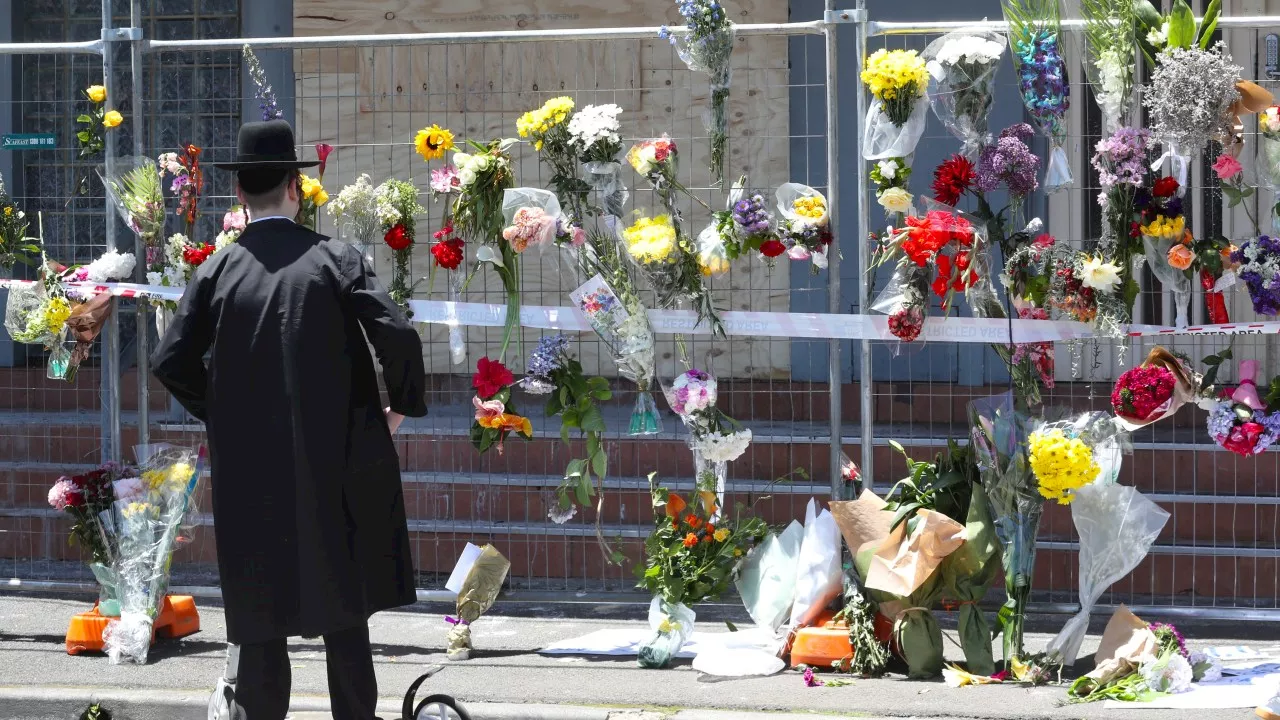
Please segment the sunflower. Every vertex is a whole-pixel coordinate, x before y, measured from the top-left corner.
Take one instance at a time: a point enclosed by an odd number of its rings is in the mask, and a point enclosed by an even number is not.
[[[426,128],[419,130],[415,138],[415,149],[426,161],[442,158],[446,151],[452,150],[455,146],[453,133],[449,130],[434,124]]]

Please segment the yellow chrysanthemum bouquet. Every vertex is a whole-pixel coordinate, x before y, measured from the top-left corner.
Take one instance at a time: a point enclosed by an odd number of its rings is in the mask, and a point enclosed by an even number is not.
[[[658,307],[670,309],[677,307],[684,301],[691,301],[699,313],[699,319],[708,319],[714,333],[723,334],[718,316],[710,304],[709,294],[703,283],[703,273],[697,250],[692,240],[680,231],[673,216],[669,214],[653,215],[637,210],[631,225],[621,229],[621,240],[627,256],[658,293]]]
[[[890,50],[880,49],[867,58],[860,79],[871,94],[873,99],[865,127],[864,158],[871,160],[910,156],[919,141],[925,126],[927,103],[923,102],[926,96],[930,76],[924,60],[913,50]]]
[[[1111,413],[1089,412],[1064,421],[1044,424],[1034,430],[1028,438],[1028,458],[1030,467],[1036,478],[1040,495],[1047,500],[1054,500],[1063,505],[1072,503],[1081,489],[1095,482],[1113,483],[1119,471],[1122,450],[1127,447],[1127,434],[1116,422]]]

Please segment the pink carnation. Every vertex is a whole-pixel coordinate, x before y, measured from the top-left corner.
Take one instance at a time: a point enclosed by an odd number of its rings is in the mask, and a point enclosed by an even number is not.
[[[1213,164],[1212,168],[1220,180],[1227,181],[1242,172],[1242,165],[1233,157],[1226,154],[1221,154]]]
[[[430,187],[434,192],[444,194],[457,190],[460,186],[460,180],[457,174],[456,168],[451,165],[447,165],[442,168],[432,170],[430,174]]]
[[[58,511],[64,511],[69,507],[80,507],[84,501],[83,494],[80,488],[68,478],[62,477],[51,488],[48,495],[48,503]]]
[[[243,208],[236,208],[228,211],[224,216],[223,225],[223,231],[244,231],[247,222]]]

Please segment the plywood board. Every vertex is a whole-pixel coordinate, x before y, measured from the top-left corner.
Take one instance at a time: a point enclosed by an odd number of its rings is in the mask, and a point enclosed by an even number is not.
[[[332,196],[364,172],[376,183],[391,177],[414,180],[423,190],[428,214],[418,218],[419,246],[411,268],[415,278],[423,278],[415,297],[445,299],[447,283],[443,275],[428,283],[430,233],[443,223],[445,206],[425,199],[429,166],[412,151],[412,137],[419,128],[436,122],[460,136],[479,140],[514,136],[518,115],[557,95],[571,95],[579,105],[613,102],[623,107],[623,133],[631,141],[667,132],[681,145],[681,181],[715,209],[725,206],[725,191],[710,188],[706,165],[709,146],[703,119],[709,96],[707,76],[687,70],[666,41],[650,40],[467,44],[431,46],[309,50],[295,52],[298,135],[302,144],[325,142],[336,146],[324,181]],[[495,13],[478,0],[413,2],[406,0],[295,0],[295,30],[299,35],[366,34],[547,28],[647,26],[680,22],[674,5],[666,0],[616,4],[590,0],[552,3],[524,0]],[[771,189],[790,179],[790,99],[787,40],[780,37],[738,38],[733,59],[735,73],[730,105],[729,174],[749,173],[752,185],[771,197]],[[738,337],[730,342],[696,342],[697,362],[725,376],[779,377],[789,374],[790,342]],[[763,263],[742,261],[727,275],[710,281],[721,308],[784,311],[789,308],[789,269],[784,262],[772,271]],[[579,280],[562,259],[552,254],[524,258],[524,303],[563,306]],[[517,177],[521,185],[546,186],[547,171],[531,147],[522,144],[515,151]],[[429,372],[450,372],[445,327],[423,329]],[[786,5],[753,0],[736,5],[740,22],[785,22]],[[504,302],[498,278],[482,270],[469,284],[466,301]],[[470,365],[485,351],[493,353],[501,340],[501,329],[466,329]],[[590,335],[577,348],[587,372],[611,375],[617,372]],[[633,207],[650,208],[656,203],[645,181],[626,169],[624,179],[633,187]],[[673,342],[666,337],[659,345],[661,374],[678,372]],[[709,213],[690,201],[686,217],[689,232],[694,235],[709,222]],[[375,264],[384,281],[390,277],[390,253],[379,246]],[[526,351],[540,333],[525,332]],[[335,232],[330,218],[323,218],[322,231]]]

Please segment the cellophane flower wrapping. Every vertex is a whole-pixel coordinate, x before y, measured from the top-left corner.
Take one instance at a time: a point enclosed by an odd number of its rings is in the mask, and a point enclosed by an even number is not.
[[[641,668],[665,668],[693,634],[696,612],[682,603],[671,603],[656,595],[651,602],[648,616],[651,632],[648,638],[640,644],[638,651],[638,662]]]
[[[1222,42],[1206,50],[1195,47],[1188,49],[1174,48],[1160,54],[1143,96],[1144,107],[1150,112],[1152,119],[1152,134],[1161,140],[1165,156],[1172,161],[1173,175],[1183,188],[1187,184],[1190,156],[1203,150],[1210,140],[1222,140],[1233,134],[1231,108],[1240,96],[1235,84],[1242,74],[1242,67],[1234,65]]]
[[[1040,494],[1029,463],[1028,438],[1033,427],[1031,417],[1018,409],[1013,392],[976,400],[969,404],[971,438],[982,484],[990,502],[997,535],[1002,551],[1007,600],[997,616],[1002,627],[1004,656],[1006,661],[1023,656],[1023,626],[1034,573],[1036,538],[1043,510],[1044,499]]]
[[[1026,2],[1014,0],[1002,4],[1006,20],[1010,23],[1010,49],[1018,79],[1022,100],[1032,124],[1050,141],[1050,149],[1043,187],[1048,195],[1071,186],[1073,182],[1069,160],[1062,146],[1066,138],[1070,91],[1057,3]]]
[[[554,244],[560,224],[561,206],[557,196],[552,192],[537,188],[519,187],[505,190],[502,210],[505,223],[503,239],[514,246],[518,253],[533,248],[543,250]]]
[[[812,187],[798,183],[789,182],[780,186],[775,193],[778,210],[783,220],[778,223],[779,238],[791,260],[811,260],[814,274],[828,266],[827,253],[832,238],[829,227],[830,213],[829,206],[824,195]]]
[[[650,389],[656,369],[653,331],[645,309],[634,296],[620,296],[601,275],[597,274],[570,294],[575,306],[581,311],[609,350],[621,376],[637,384],[638,396],[629,425],[629,434],[634,436],[655,434],[661,431],[661,421]]]
[[[1094,92],[1094,96],[1101,111],[1103,134],[1111,134],[1127,123],[1133,98],[1133,88],[1136,65],[1136,44],[1134,40],[1134,2],[1130,0],[1098,0],[1081,5],[1085,27],[1083,42],[1085,56],[1082,61],[1087,79]]]
[[[1079,655],[1080,646],[1087,632],[1091,611],[1105,590],[1132,572],[1147,554],[1169,518],[1169,513],[1132,487],[1116,484],[1114,477],[1101,477],[1097,481],[1079,490],[1072,506],[1072,514],[1080,544],[1079,556],[1080,564],[1079,584],[1081,610],[1066,623],[1063,628],[1049,644],[1046,651],[1065,666],[1073,663]]]
[[[1249,239],[1232,252],[1231,261],[1238,265],[1236,272],[1239,278],[1245,282],[1254,310],[1257,314],[1269,317],[1280,315],[1280,239],[1265,235]]]
[[[913,153],[923,133],[926,124],[927,106],[928,72],[923,59],[913,50],[890,50],[880,49],[868,57],[860,79],[873,97],[865,124],[862,144],[864,160],[877,160],[896,157],[907,158]]]
[[[715,493],[717,507],[722,504],[725,488],[727,464],[744,454],[752,439],[752,431],[741,426],[717,407],[718,382],[714,376],[702,370],[692,369],[678,376],[669,386],[664,385],[663,390],[670,407],[681,419],[690,432],[689,444],[694,453],[695,467],[695,484],[697,491]],[[712,520],[718,520],[718,511]]]
[[[960,30],[943,36],[930,43],[923,53],[932,80],[929,91],[930,103],[937,117],[949,131],[963,142],[963,154],[976,158],[980,148],[990,140],[989,115],[993,99],[995,79],[1005,44],[1005,36],[994,32],[974,30]]]
[[[923,330],[928,310],[928,289],[930,272],[928,268],[918,266],[913,263],[901,263],[896,268],[889,282],[872,303],[871,310],[889,315],[888,334],[882,338],[902,344],[917,343],[923,345],[923,341],[917,340]]]
[[[1280,212],[1275,211],[1280,205],[1280,106],[1272,105],[1259,114],[1259,130],[1258,139],[1261,151],[1256,160],[1258,172],[1261,177],[1263,186],[1272,191],[1271,212],[1273,230],[1280,231]]]
[[[1186,403],[1194,401],[1200,389],[1201,378],[1179,358],[1163,348],[1157,347],[1152,350],[1142,364],[1123,373],[1116,381],[1111,396],[1112,408],[1120,425],[1128,430],[1132,431],[1172,415]]]
[[[109,624],[103,633],[104,649],[113,665],[126,661],[145,665],[152,637],[152,627],[167,591],[172,553],[177,545],[187,540],[186,519],[192,510],[203,461],[203,451],[164,445],[138,448],[142,481],[134,485],[135,494],[123,495],[118,491],[112,510],[103,513],[104,526],[111,528],[119,552],[111,567],[117,579],[121,616]]]
[[[1033,421],[1034,428],[1028,438],[1029,462],[1036,479],[1040,495],[1047,500],[1054,500],[1060,504],[1071,504],[1080,489],[1098,481],[1114,482],[1120,468],[1122,454],[1132,450],[1128,433],[1109,412],[1091,411],[1054,421]]]
[[[1188,324],[1188,312],[1192,289],[1191,279],[1185,271],[1172,267],[1167,259],[1169,251],[1179,241],[1167,238],[1144,236],[1143,241],[1148,265],[1165,290],[1173,294],[1175,305],[1175,323],[1177,328],[1185,328]]]
[[[335,220],[342,238],[348,242],[359,248],[367,263],[372,265],[373,261],[371,247],[380,226],[375,188],[367,174],[362,174],[353,185],[345,186],[327,207],[327,212]]]
[[[148,252],[147,263],[149,267],[159,261],[160,243],[164,229],[166,213],[160,179],[160,172],[156,160],[142,156],[116,158],[113,172],[109,174],[101,167],[98,172],[103,181],[108,201],[117,211],[122,221],[142,239]]]
[[[582,164],[583,176],[595,195],[604,214],[613,217],[622,217],[629,195],[629,191],[621,179],[622,163],[610,161],[591,161]]]
[[[43,283],[38,282],[29,284],[15,284],[9,288],[6,303],[4,325],[11,338],[20,343],[50,346],[59,341],[59,337],[65,325],[65,321],[71,310],[70,303],[66,305],[65,313],[57,306],[51,305],[52,300]]]
[[[719,185],[723,182],[728,126],[728,104],[732,75],[731,59],[735,37],[734,27],[727,20],[704,27],[701,21],[689,17],[690,32],[673,36],[677,54],[691,71],[706,73],[710,78],[711,106],[704,114],[704,124],[711,135],[710,170],[713,184]],[[709,12],[724,17],[724,8],[711,1]],[[682,10],[687,5],[698,6],[704,2],[681,2]]]

